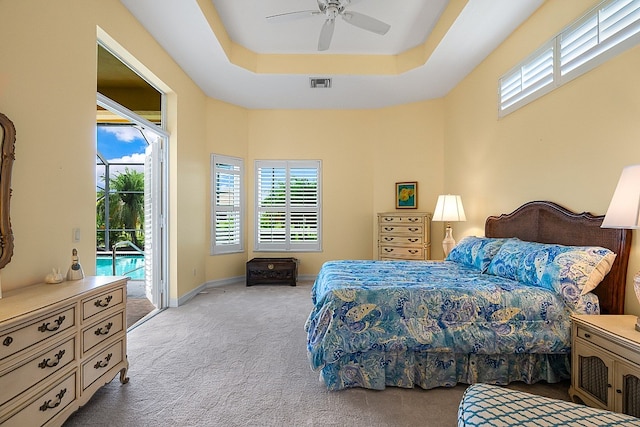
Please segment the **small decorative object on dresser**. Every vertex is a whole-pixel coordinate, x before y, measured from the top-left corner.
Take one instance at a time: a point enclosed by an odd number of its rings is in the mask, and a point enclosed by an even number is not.
[[[384,212],[378,214],[378,260],[396,260],[400,259],[411,260],[427,260],[431,258],[430,232],[431,218],[431,213],[419,212]]]
[[[63,282],[58,285],[39,284],[7,292],[0,301],[0,423],[3,427],[16,426],[60,426],[74,412],[87,403],[95,392],[119,373],[121,383],[128,382],[127,340],[126,333],[126,277],[88,277],[81,280]]]
[[[636,317],[629,315],[572,315],[572,373],[569,394],[574,401],[578,399],[587,405],[640,417],[640,333],[634,330]]]
[[[74,280],[79,280],[84,278],[84,273],[81,265],[79,261],[78,253],[76,247],[72,251],[72,263],[68,271],[67,276],[67,280],[73,281]]]

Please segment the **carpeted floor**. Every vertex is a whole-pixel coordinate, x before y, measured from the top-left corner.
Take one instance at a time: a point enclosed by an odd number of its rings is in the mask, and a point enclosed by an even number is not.
[[[301,282],[297,287],[283,286],[263,286],[245,287],[243,283],[208,289],[181,307],[165,310],[128,333],[129,383],[122,386],[116,378],[96,393],[90,402],[71,417],[64,426],[286,426],[455,426],[458,405],[466,386],[428,390],[389,388],[383,391],[358,389],[330,392],[319,382],[317,373],[311,371],[307,359],[303,326],[311,307],[310,297],[311,282]],[[517,383],[509,387],[533,393],[567,400],[568,382],[553,385],[543,384],[529,385]]]

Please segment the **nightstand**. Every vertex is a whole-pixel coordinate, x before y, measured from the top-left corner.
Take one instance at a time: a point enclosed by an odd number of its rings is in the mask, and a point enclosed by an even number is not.
[[[587,405],[640,417],[640,332],[635,330],[636,316],[628,315],[573,315],[572,320],[572,376],[569,394],[574,401],[579,400]]]

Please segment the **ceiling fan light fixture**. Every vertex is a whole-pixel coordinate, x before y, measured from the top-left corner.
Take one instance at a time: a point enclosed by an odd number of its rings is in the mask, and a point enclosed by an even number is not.
[[[331,88],[332,84],[332,79],[330,78],[323,78],[311,77],[310,80],[310,86],[312,89],[317,88]]]
[[[346,6],[351,5],[351,0],[317,0],[318,6],[318,11],[307,10],[288,12],[267,16],[266,19],[271,22],[284,21],[301,18],[311,17],[319,15],[324,15],[325,21],[322,27],[318,41],[318,51],[325,51],[329,49],[333,35],[336,20],[339,15],[346,22],[361,29],[381,35],[387,34],[391,25],[362,13],[345,10]]]

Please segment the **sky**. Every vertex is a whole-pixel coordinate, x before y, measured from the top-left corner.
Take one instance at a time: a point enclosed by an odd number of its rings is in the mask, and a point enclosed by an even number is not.
[[[144,163],[145,151],[147,144],[138,129],[132,126],[97,126],[97,149],[106,161],[120,163]],[[110,167],[111,176],[123,172],[126,168],[144,172],[144,165],[137,165],[125,166],[115,165]],[[98,186],[103,187],[103,181],[100,177],[104,175],[104,167],[97,166],[97,172]]]

